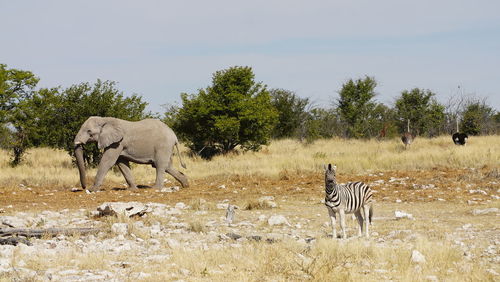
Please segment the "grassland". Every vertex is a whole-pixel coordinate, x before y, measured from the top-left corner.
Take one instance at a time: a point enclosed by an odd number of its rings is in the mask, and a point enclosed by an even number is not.
[[[169,255],[163,261],[146,263],[141,254],[132,251],[116,254],[104,250],[91,256],[81,255],[78,247],[70,247],[67,252],[45,257],[24,254],[16,250],[11,262],[13,266],[23,265],[42,274],[54,268],[61,269],[69,268],[90,271],[103,270],[113,272],[116,267],[112,262],[125,261],[130,265],[125,270],[128,280],[163,281],[182,279],[188,281],[360,281],[390,280],[401,281],[498,281],[500,238],[499,214],[473,215],[475,209],[500,208],[500,136],[472,137],[467,146],[454,146],[449,135],[432,139],[418,138],[409,150],[405,150],[400,140],[321,140],[311,144],[304,144],[290,140],[275,141],[258,152],[244,152],[217,157],[210,161],[188,157],[185,148],[182,155],[189,168],[184,171],[189,177],[193,186],[174,193],[159,193],[151,189],[123,190],[124,180],[118,171],[109,172],[104,185],[105,191],[93,194],[68,192],[79,185],[77,171],[67,153],[48,149],[34,149],[28,152],[25,163],[15,168],[9,167],[7,152],[0,152],[0,207],[6,215],[27,212],[74,210],[95,210],[96,206],[105,201],[132,201],[165,203],[171,205],[182,201],[190,207],[175,219],[187,226],[177,237],[170,235],[164,238],[155,238],[148,232],[132,230],[125,239],[141,238],[143,246],[156,255]],[[361,180],[371,185],[376,192],[375,221],[370,239],[353,238],[345,241],[331,238],[326,210],[320,201],[324,195],[322,166],[330,162],[338,165],[340,182]],[[197,247],[197,242],[210,242],[211,235],[235,232],[242,235],[258,234],[278,238],[274,243],[256,242],[247,240],[223,243],[204,243]],[[214,207],[224,201],[240,206],[235,226],[219,224],[225,212]],[[148,228],[157,223],[165,227],[171,223],[169,218],[127,219],[120,217],[102,222],[107,228],[116,222],[124,222],[132,226],[141,219]],[[154,168],[136,165],[132,171],[139,184],[150,185],[154,180]],[[269,216],[280,213],[289,219],[291,226],[271,227],[259,220],[259,216]],[[274,196],[279,208],[260,206],[255,200],[264,195]],[[394,220],[394,210],[401,210],[413,214],[416,220]],[[419,250],[426,258],[426,264],[411,263],[412,250]],[[166,241],[172,236],[180,242],[179,246],[172,246]],[[354,224],[349,222],[349,236],[354,236]],[[0,280],[10,281],[18,276],[0,276]],[[139,279],[131,274],[140,272],[148,274]],[[295,238],[314,238],[313,244]],[[172,177],[166,186],[178,185]],[[96,240],[109,239],[112,235],[108,233]],[[208,221],[217,222],[216,226],[206,225]],[[178,159],[174,156],[174,165],[179,168]],[[92,178],[96,169],[87,174]]]
[[[366,174],[374,172],[428,170],[435,168],[480,168],[484,166],[498,167],[500,156],[500,136],[487,136],[471,138],[467,146],[454,146],[449,135],[431,139],[417,138],[409,150],[405,150],[399,139],[379,141],[375,140],[346,140],[340,139],[320,140],[308,145],[292,140],[274,141],[259,152],[243,152],[217,157],[210,161],[203,160],[199,158],[188,158],[185,147],[181,153],[186,161],[188,168],[186,172],[190,179],[201,180],[211,177],[227,177],[231,176],[250,177],[281,177],[288,174],[298,174],[321,173],[324,164],[331,162],[337,164],[340,174]],[[24,164],[12,169],[8,164],[9,154],[5,151],[0,151],[0,187],[17,187],[20,183],[41,187],[66,188],[78,185],[78,172],[73,166],[71,158],[66,152],[49,149],[35,149],[28,151]],[[154,181],[154,168],[142,165],[135,165],[132,171],[138,183],[148,184]],[[118,170],[113,170],[106,178],[108,183],[125,183]],[[179,169],[178,158],[174,156],[174,165]],[[95,175],[95,168],[88,173],[89,177]]]

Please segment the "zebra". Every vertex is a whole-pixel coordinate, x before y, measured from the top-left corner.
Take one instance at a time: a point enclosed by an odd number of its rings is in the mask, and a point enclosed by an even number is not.
[[[372,199],[372,191],[369,186],[361,182],[352,182],[345,184],[336,184],[336,166],[329,164],[323,168],[325,168],[325,202],[331,221],[333,232],[333,238],[337,238],[336,221],[336,214],[339,214],[340,220],[340,224],[342,231],[342,238],[346,238],[345,214],[354,213],[358,221],[359,225],[358,233],[360,237],[364,228],[366,237],[369,238],[369,231],[368,227],[371,223],[373,214]],[[362,209],[364,213],[364,221],[361,212]]]

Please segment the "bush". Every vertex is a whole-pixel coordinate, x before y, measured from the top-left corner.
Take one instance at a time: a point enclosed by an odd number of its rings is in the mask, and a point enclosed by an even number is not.
[[[177,113],[173,128],[182,139],[186,140],[190,149],[204,158],[209,159],[215,155],[231,152],[238,146],[246,150],[258,151],[262,145],[267,144],[277,118],[277,113],[271,103],[271,97],[265,86],[254,81],[254,75],[251,67],[241,67],[237,66],[214,73],[211,86],[199,90],[198,94],[181,94],[182,106]]]

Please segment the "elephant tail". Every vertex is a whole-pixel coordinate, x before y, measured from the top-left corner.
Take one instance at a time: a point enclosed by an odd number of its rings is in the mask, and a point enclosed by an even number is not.
[[[175,146],[177,150],[177,154],[179,158],[179,160],[181,164],[181,166],[185,169],[187,168],[185,163],[182,160],[180,152],[178,148],[178,144],[176,141]]]

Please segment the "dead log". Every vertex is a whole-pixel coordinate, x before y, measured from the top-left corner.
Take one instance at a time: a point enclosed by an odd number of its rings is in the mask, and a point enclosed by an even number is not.
[[[16,237],[11,237],[9,238],[0,238],[0,245],[11,245],[16,246],[20,243],[22,243],[30,246],[32,245],[27,239]]]
[[[102,229],[96,228],[59,228],[37,229],[13,228],[0,228],[0,237],[16,236],[29,238],[33,237],[40,238],[45,236],[54,237],[60,235],[70,236],[76,234],[85,235],[98,233]]]

